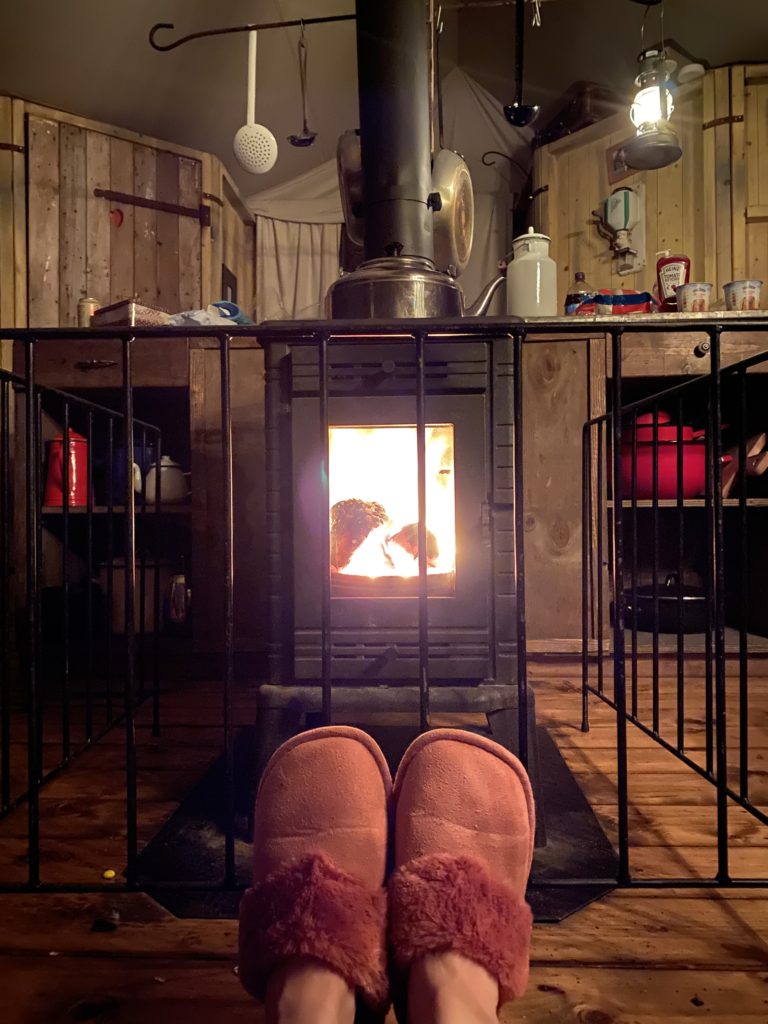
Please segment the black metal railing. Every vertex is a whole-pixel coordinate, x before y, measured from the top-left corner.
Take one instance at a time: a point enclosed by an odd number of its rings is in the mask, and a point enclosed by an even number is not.
[[[582,729],[589,731],[589,694],[595,695],[616,712],[619,883],[632,884],[627,724],[632,724],[715,788],[717,867],[709,884],[765,885],[765,879],[732,879],[728,804],[736,804],[762,824],[768,824],[768,811],[750,798],[750,668],[756,656],[750,631],[749,585],[752,560],[749,516],[768,500],[749,493],[750,442],[762,452],[766,437],[757,428],[763,411],[757,374],[768,361],[768,352],[721,367],[721,323],[694,324],[707,337],[698,354],[710,356],[710,371],[658,392],[622,376],[622,341],[633,330],[623,325],[612,330],[608,413],[587,420],[583,431]],[[673,693],[665,695],[661,673],[662,657],[672,657]],[[764,320],[728,321],[727,331],[766,330]],[[704,750],[689,749],[689,730],[704,721]],[[644,879],[642,885],[692,884],[692,879]],[[729,770],[730,745],[735,741],[736,771]],[[642,679],[641,666],[650,660],[650,680]],[[604,668],[611,665],[613,688],[609,691]],[[757,629],[768,634],[768,617]]]
[[[223,850],[220,879],[152,880],[153,889],[237,889],[243,884],[236,871],[236,789],[243,781],[235,778],[234,499],[231,370],[232,340],[257,334],[253,328],[225,329],[99,329],[99,337],[122,348],[122,380],[119,407],[114,409],[37,384],[34,354],[50,340],[93,338],[93,332],[80,329],[5,332],[24,351],[24,375],[5,374],[0,419],[10,423],[11,394],[23,412],[24,449],[7,429],[2,434],[0,481],[10,480],[10,462],[18,462],[14,493],[24,499],[24,519],[15,521],[6,496],[2,512],[3,628],[9,630],[14,609],[19,611],[19,597],[11,594],[11,529],[24,540],[26,561],[24,666],[11,666],[9,653],[2,665],[0,738],[9,730],[11,687],[20,680],[27,714],[27,781],[24,789],[3,804],[5,813],[27,801],[27,881],[9,884],[0,879],[0,889],[113,889],[115,884],[40,881],[40,788],[119,722],[124,730],[124,884],[131,889],[146,884],[139,871],[137,711],[145,696],[153,697],[153,729],[159,730],[160,658],[153,657],[151,690],[145,687],[144,608],[147,594],[146,571],[153,557],[138,540],[137,524],[147,508],[144,494],[135,495],[131,474],[137,451],[153,440],[160,455],[160,430],[138,419],[134,413],[133,354],[136,342],[150,337],[160,345],[164,336],[198,337],[218,346],[221,381],[220,403],[224,561],[220,583],[224,608],[221,708],[223,727]],[[49,682],[45,659],[51,647],[40,625],[42,529],[49,511],[40,504],[44,468],[41,421],[47,406],[59,402],[59,422],[64,433],[85,422],[88,488],[84,509],[62,505],[63,565],[75,518],[85,518],[87,574],[93,572],[95,503],[91,487],[95,474],[94,441],[106,434],[108,549],[117,538],[113,513],[120,511],[124,562],[124,630],[119,681],[115,673],[115,638],[104,629],[104,650],[98,647],[94,598],[86,595],[87,637],[82,700],[87,721],[81,743],[72,735],[71,645],[65,629],[62,660],[62,752],[55,765],[42,771],[41,715],[50,703],[43,699],[42,681]],[[425,541],[425,364],[430,345],[470,338],[490,348],[501,329],[498,323],[479,321],[408,322],[389,325],[349,324],[297,327],[290,344],[315,347],[319,354],[318,428],[327,440],[329,423],[329,358],[334,346],[361,334],[385,339],[407,336],[415,347],[417,373],[413,393],[418,445],[419,533]],[[420,544],[418,588],[419,722],[426,728],[430,717],[430,655],[426,544]],[[322,652],[322,719],[329,722],[333,709],[332,636],[330,576],[326,551],[321,614]],[[516,689],[524,722],[527,711],[527,673],[524,641],[518,639]],[[521,324],[508,325],[503,334],[514,343],[513,362],[520,363],[524,330]],[[522,479],[522,445],[515,441],[512,493],[519,493]],[[519,373],[514,373],[514,437],[522,430]],[[122,499],[114,501],[115,453],[120,442]],[[517,543],[513,571],[522,590],[522,545]],[[107,558],[109,606],[113,605],[113,559]],[[522,505],[514,502],[515,534],[522,532]],[[159,595],[155,589],[155,643],[159,644]],[[328,453],[326,440],[322,478],[328,499]],[[524,611],[518,601],[518,638],[524,637]],[[521,757],[527,759],[527,729],[520,730]],[[0,762],[7,763],[9,744],[4,742]],[[162,496],[157,492],[154,505],[159,511]],[[95,712],[104,704],[103,723]],[[69,578],[64,568],[64,589]]]
[[[0,370],[0,632],[0,818],[27,804],[28,886],[40,886],[41,790],[78,756],[123,722],[126,736],[126,815],[129,862],[135,845],[136,798],[133,717],[136,705],[151,697],[153,734],[160,734],[160,631],[161,597],[157,555],[149,550],[144,530],[137,541],[136,520],[161,511],[161,474],[157,470],[153,500],[148,501],[145,476],[137,492],[134,476],[134,460],[146,461],[148,452],[158,466],[163,453],[160,429],[134,416],[130,384],[123,389],[123,409],[117,410],[36,382],[36,337],[24,332],[14,338],[22,347],[23,375]],[[26,751],[25,771],[13,758],[20,729]],[[130,383],[131,367],[130,339],[123,341],[123,370]],[[116,586],[116,567],[122,576],[123,588]]]
[[[236,858],[235,573],[235,481],[233,454],[231,354],[237,338],[259,338],[264,328],[99,329],[99,336],[122,346],[122,382],[116,410],[37,384],[34,353],[50,339],[94,337],[88,330],[6,331],[24,351],[25,373],[0,376],[0,629],[3,640],[11,637],[15,609],[24,633],[17,644],[4,643],[0,672],[0,763],[3,813],[27,800],[27,878],[21,883],[0,883],[0,890],[68,888],[60,882],[40,882],[40,788],[119,722],[124,735],[125,886],[149,885],[139,867],[136,719],[140,702],[151,696],[153,731],[159,730],[161,682],[158,571],[153,576],[154,612],[153,657],[145,638],[146,581],[153,557],[136,528],[149,509],[144,491],[138,497],[132,483],[135,454],[155,443],[158,463],[162,446],[159,430],[134,415],[133,361],[135,341],[176,337],[208,339],[218,348],[221,381],[220,410],[223,495],[221,529],[225,552],[220,580],[205,581],[221,591],[224,612],[221,696],[223,774],[221,875],[214,880],[152,880],[151,888],[236,890],[243,885]],[[593,328],[609,335],[613,370],[607,374],[610,413],[590,420],[584,434],[583,609],[583,727],[589,728],[588,696],[595,695],[615,711],[619,866],[616,877],[540,880],[540,886],[634,884],[630,861],[628,725],[636,725],[716,788],[718,867],[714,880],[643,879],[642,884],[729,884],[728,801],[734,801],[763,822],[766,814],[749,799],[749,651],[744,596],[737,599],[742,616],[737,632],[739,777],[734,784],[727,773],[726,551],[731,545],[724,509],[744,528],[750,503],[746,486],[750,372],[767,354],[720,370],[720,324],[680,319],[674,329],[707,333],[712,371],[659,395],[628,397],[622,367],[622,339],[633,332],[659,333],[669,326],[645,322]],[[512,501],[503,509],[513,520],[516,660],[514,680],[520,757],[527,764],[529,702],[525,599],[522,361],[524,342],[573,336],[573,324],[560,322],[468,321],[269,325],[270,332],[318,351],[317,428],[323,438],[323,496],[328,503],[329,366],[333,349],[355,337],[405,341],[413,346],[416,374],[411,390],[417,434],[420,556],[418,568],[418,714],[422,729],[440,704],[441,690],[430,677],[430,596],[427,579],[424,450],[426,366],[431,347],[469,338],[490,350],[500,336],[511,344]],[[685,721],[692,705],[686,686],[685,600],[677,599],[675,718],[671,736],[663,725],[661,679],[652,667],[648,714],[639,667],[642,656],[637,607],[643,552],[651,551],[651,609],[656,618],[662,584],[660,553],[670,534],[662,517],[670,513],[677,524],[674,552],[680,582],[692,555],[690,531],[682,529],[691,510],[703,516],[703,559],[706,750],[701,764],[686,747]],[[62,729],[59,753],[54,764],[44,766],[42,733],[49,696],[51,643],[41,620],[41,556],[46,515],[61,521],[63,598],[58,675]],[[50,409],[65,436],[76,427],[87,442],[87,494],[84,507],[48,511],[43,505],[43,441]],[[98,600],[89,583],[94,567],[97,506],[91,487],[99,472],[94,453],[105,436],[107,623],[111,625],[115,586],[112,551],[123,545],[123,621],[120,643],[106,624],[98,646]],[[658,453],[653,455],[651,498],[638,498],[638,427],[644,410],[652,412],[651,441],[659,441],[659,411],[669,411],[676,425],[675,498],[659,496]],[[324,722],[334,711],[333,632],[329,551],[324,548],[321,567],[319,708]],[[87,587],[83,597],[86,643],[83,662],[74,665],[72,579],[67,549],[83,519]],[[698,506],[681,497],[686,473],[683,426],[689,416],[705,425],[705,487]],[[720,489],[725,401],[740,461],[736,496],[724,503]],[[10,787],[10,725],[20,709],[25,715],[26,784],[15,795]],[[750,569],[750,548],[742,530],[737,560],[744,580]],[[727,331],[768,330],[768,321],[729,321]],[[627,428],[632,469],[629,489],[621,482]],[[649,653],[660,657],[659,629],[651,629]],[[82,735],[72,732],[74,709],[84,709]],[[115,466],[120,465],[120,501],[114,500]],[[13,537],[23,539],[23,573]],[[96,883],[68,886],[96,890]],[[746,878],[740,884],[766,884]]]

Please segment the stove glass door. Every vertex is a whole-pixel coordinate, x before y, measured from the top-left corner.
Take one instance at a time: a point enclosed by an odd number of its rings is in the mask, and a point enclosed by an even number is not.
[[[385,425],[338,425],[329,427],[329,480],[332,592],[334,596],[384,597],[418,593],[418,469],[416,425]],[[456,558],[456,522],[453,423],[428,424],[425,431],[425,466],[428,587],[430,594],[451,596],[455,590]]]

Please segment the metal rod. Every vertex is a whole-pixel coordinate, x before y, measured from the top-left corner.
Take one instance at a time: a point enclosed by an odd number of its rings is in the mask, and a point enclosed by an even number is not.
[[[167,52],[195,39],[238,33],[323,24],[355,20],[356,14],[347,14],[269,22],[248,24],[217,29],[206,30],[188,34],[168,44],[163,45],[156,42],[155,37],[159,30],[174,30],[174,23],[156,23],[149,31],[149,44],[156,50],[160,52]]]
[[[137,770],[135,720],[135,681],[136,675],[135,652],[135,559],[136,553],[135,502],[133,482],[134,444],[134,428],[132,380],[132,337],[124,337],[122,343],[122,360],[124,427],[124,466],[125,542],[124,565],[125,609],[124,631],[126,650],[126,664],[124,690],[125,758],[126,786],[126,876],[128,887],[136,886],[137,832]]]
[[[39,789],[40,779],[40,740],[38,732],[38,572],[39,568],[38,527],[38,450],[35,383],[35,342],[31,339],[25,346],[25,440],[27,459],[26,500],[26,537],[27,665],[27,698],[28,850],[27,863],[29,887],[36,888],[40,883]]]
[[[329,335],[323,331],[319,339],[319,410],[321,445],[321,514],[324,518],[324,527],[321,532],[321,673],[322,698],[322,722],[326,725],[331,724],[332,709],[331,564],[330,515],[330,440],[328,362]]]
[[[607,447],[605,443],[606,429],[606,422],[602,421],[598,427],[598,446],[596,492],[597,521],[596,526],[596,566],[597,578],[596,582],[597,610],[597,679],[598,691],[602,694],[604,687],[604,599],[603,565],[604,561],[603,536],[604,516],[607,524],[607,515],[604,502],[604,461],[607,456]]]
[[[234,748],[232,730],[232,702],[234,678],[234,514],[231,391],[230,339],[228,335],[220,341],[221,415],[224,504],[223,512],[224,560],[224,630],[225,666],[223,696],[223,716],[225,755],[226,799],[225,858],[225,879],[228,887],[234,885],[235,879],[234,815],[235,811],[234,784]]]
[[[2,379],[0,386],[0,692],[0,813],[8,809],[11,797],[10,760],[10,690],[11,686],[10,663],[10,617],[9,612],[11,596],[10,577],[11,507],[10,410],[10,383]]]
[[[685,748],[685,655],[683,625],[684,600],[684,545],[685,523],[683,457],[686,450],[683,439],[684,404],[680,394],[677,405],[677,445],[676,458],[677,480],[677,568],[676,637],[676,732],[678,749],[682,752]]]
[[[146,607],[146,556],[148,531],[146,519],[147,506],[146,493],[146,477],[143,471],[146,464],[146,428],[141,426],[140,432],[139,460],[138,464],[141,476],[141,484],[140,495],[141,529],[139,537],[140,548],[139,555],[139,649],[139,669],[138,673],[139,685],[139,701],[144,698],[146,690],[146,631],[145,627]],[[158,465],[155,475],[156,479],[162,474]]]
[[[496,365],[493,342],[485,341],[485,354],[487,370],[485,383],[487,396],[485,429],[489,438],[496,438],[495,393]],[[499,555],[497,524],[494,507],[498,484],[494,459],[490,459],[488,468],[489,476],[489,533],[491,573],[496,574]],[[497,679],[498,667],[498,624],[499,610],[495,586],[490,586],[489,592],[488,634],[489,654],[489,678]]]
[[[750,605],[749,527],[747,519],[747,482],[746,477],[747,449],[747,371],[741,371],[738,376],[739,416],[738,454],[739,462],[738,476],[739,496],[739,558],[740,570],[738,575],[740,595],[739,636],[739,788],[742,796],[748,799],[749,787],[749,677],[747,623]]]
[[[38,575],[35,582],[36,618],[36,641],[38,672],[37,687],[37,718],[38,724],[37,740],[39,748],[38,774],[38,788],[40,788],[43,773],[44,735],[45,722],[44,711],[46,692],[45,684],[47,667],[44,657],[42,627],[43,628],[41,595],[42,583],[43,531],[42,502],[44,493],[43,483],[42,408],[42,389],[35,387],[35,411],[36,427],[35,434],[36,448],[34,460],[36,478],[37,510],[36,526],[38,559]]]
[[[426,486],[426,428],[425,363],[425,334],[419,331],[415,333],[416,379],[416,431],[418,510],[418,619],[419,665],[420,728],[423,732],[429,729],[429,617],[427,519]]]
[[[525,0],[516,0],[515,7],[515,105],[522,105],[523,85],[525,18]]]
[[[614,694],[617,707],[616,739],[617,747],[618,844],[619,848],[618,877],[621,885],[630,881],[629,854],[628,787],[627,745],[624,613],[624,561],[622,503],[622,329],[613,329],[611,333],[612,363],[612,467],[614,507],[613,534],[612,583],[614,607]]]
[[[638,596],[637,587],[638,565],[638,516],[637,493],[637,460],[638,450],[637,431],[638,415],[636,410],[633,415],[632,446],[631,499],[632,525],[631,589],[632,609],[631,638],[631,704],[633,717],[637,715],[638,701],[638,637],[637,614]]]
[[[724,598],[725,582],[723,505],[721,476],[722,454],[722,439],[720,429],[722,418],[721,406],[720,341],[721,328],[715,327],[708,331],[711,347],[711,418],[709,427],[712,438],[712,456],[714,545],[711,553],[714,571],[715,700],[715,732],[717,807],[717,879],[725,883],[729,878],[727,774],[728,770],[726,721],[727,717],[724,620]]]
[[[706,551],[704,579],[705,597],[705,691],[704,695],[705,740],[705,763],[707,773],[714,778],[713,719],[713,688],[714,576],[712,554],[714,547],[714,510],[713,491],[714,485],[712,439],[711,430],[707,429],[705,436],[706,452],[705,496],[705,529]],[[707,425],[712,423],[711,387],[707,396]]]
[[[653,405],[652,510],[652,596],[653,622],[652,645],[652,713],[653,733],[658,735],[660,726],[659,705],[659,428],[659,404],[658,399]]]
[[[502,331],[511,330],[521,322],[516,317],[498,318],[461,318],[457,320],[406,318],[372,324],[370,318],[334,322],[333,338],[370,336],[372,332],[377,336],[409,338],[414,330],[438,331],[446,344],[460,343],[468,337],[494,339]],[[328,320],[270,321],[268,328],[228,324],[224,327],[131,327],[131,335],[136,339],[178,338],[217,339],[228,333],[232,339],[245,338],[291,339],[292,344],[315,348],[320,331],[328,329]],[[703,332],[726,323],[728,333],[741,334],[768,331],[768,315],[724,320],[716,315],[698,319],[677,315],[674,321],[675,331]],[[620,326],[625,335],[670,333],[670,320],[651,317],[613,316],[595,319],[587,325],[592,329],[607,330]],[[0,328],[0,337],[23,341],[33,338],[39,341],[66,338],[85,340],[93,337],[93,328]],[[527,324],[526,331],[533,337],[547,335],[547,342],[572,344],[574,331],[569,317],[550,320],[543,319]],[[760,352],[722,368],[723,377],[735,376],[740,369],[758,365],[766,360],[765,352]],[[126,331],[125,327],[99,327],[99,338],[123,339]],[[679,388],[700,386],[699,377],[692,377],[687,383],[674,385],[665,390],[676,393]],[[624,404],[624,412],[629,415],[635,406],[647,407],[648,398]],[[23,386],[24,377],[17,375],[7,375]],[[114,409],[104,409],[109,414],[114,416]],[[663,390],[656,397],[666,394]]]
[[[592,511],[591,472],[592,466],[590,441],[592,428],[585,424],[582,433],[582,594],[582,650],[581,654],[582,686],[581,696],[582,702],[582,714],[581,731],[589,732],[589,704],[588,700],[589,670],[590,571],[591,565],[591,523]]]
[[[153,597],[154,601],[153,614],[153,663],[152,710],[152,735],[157,738],[160,734],[160,669],[161,647],[161,603],[160,580],[160,562],[159,553],[156,540],[154,555]],[[161,486],[162,476],[160,469],[162,462],[162,434],[158,429],[156,436],[154,459],[155,471],[155,501],[154,505],[155,521],[155,539],[159,530],[161,506]]]
[[[87,742],[91,742],[93,735],[93,690],[94,656],[93,606],[93,579],[94,575],[93,558],[94,537],[93,532],[93,473],[92,469],[93,449],[93,413],[90,409],[87,416],[86,495],[86,628],[85,733]],[[69,440],[67,440],[67,459],[69,456]]]
[[[519,327],[514,331],[513,364],[513,419],[514,427],[513,450],[514,478],[514,515],[515,581],[517,628],[517,679],[518,701],[518,756],[527,770],[529,762],[528,737],[527,641],[526,599],[525,578],[525,514],[523,498],[524,490],[524,472],[523,427],[524,421],[522,369],[523,365],[523,344],[526,334],[525,327]]]
[[[69,758],[71,745],[70,730],[70,636],[71,632],[70,613],[70,588],[69,579],[70,557],[70,471],[71,467],[70,448],[70,403],[65,401],[63,412],[62,492],[62,515],[63,525],[62,548],[62,573],[63,607],[62,624],[63,636],[62,679],[62,755],[65,761]]]
[[[112,671],[113,663],[113,642],[114,576],[114,461],[115,457],[114,442],[114,419],[109,416],[107,439],[107,510],[106,569],[107,589],[105,647],[105,669],[106,715],[108,723],[112,721],[114,712],[113,705]]]

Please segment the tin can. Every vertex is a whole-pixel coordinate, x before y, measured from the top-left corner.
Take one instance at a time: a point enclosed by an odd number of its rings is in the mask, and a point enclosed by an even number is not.
[[[78,327],[91,327],[91,318],[99,307],[99,301],[93,298],[81,298],[78,302]]]

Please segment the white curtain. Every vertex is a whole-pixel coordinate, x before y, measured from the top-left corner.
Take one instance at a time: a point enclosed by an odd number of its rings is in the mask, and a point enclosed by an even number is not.
[[[257,215],[256,220],[256,282],[255,315],[256,321],[280,319],[324,319],[324,297],[329,287],[339,274],[339,248],[341,228],[340,224],[290,222]]]

